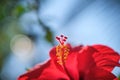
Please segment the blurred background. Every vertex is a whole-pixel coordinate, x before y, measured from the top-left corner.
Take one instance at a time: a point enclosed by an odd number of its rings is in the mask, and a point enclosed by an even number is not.
[[[120,0],[0,0],[0,80],[16,80],[18,76],[25,72],[27,69],[32,67],[36,64],[44,61],[48,59],[49,59],[49,51],[52,47],[56,45],[57,43],[55,40],[55,36],[62,34],[68,36],[68,42],[72,44],[73,46],[83,44],[83,45],[102,44],[107,45],[111,47],[116,51],[120,53],[120,4]],[[114,73],[120,74],[120,70],[119,69]]]

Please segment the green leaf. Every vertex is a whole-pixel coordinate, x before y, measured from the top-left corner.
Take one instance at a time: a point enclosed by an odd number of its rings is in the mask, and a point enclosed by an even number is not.
[[[46,31],[45,39],[49,42],[53,43],[53,34],[48,28]]]

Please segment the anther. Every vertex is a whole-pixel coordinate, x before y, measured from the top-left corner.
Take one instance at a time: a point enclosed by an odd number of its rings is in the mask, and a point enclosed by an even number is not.
[[[62,37],[64,37],[64,35],[59,36]]]
[[[66,35],[64,38],[67,39]]]

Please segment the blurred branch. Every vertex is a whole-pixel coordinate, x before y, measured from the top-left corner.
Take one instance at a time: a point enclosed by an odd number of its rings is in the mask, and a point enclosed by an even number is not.
[[[40,6],[41,0],[35,0],[36,2],[36,9],[35,7],[36,11],[37,18],[39,23],[46,33],[45,38],[45,39],[53,45],[54,45],[53,33],[52,32],[50,28],[48,27],[50,26],[48,26],[43,22],[42,21],[39,17],[39,12],[40,8],[39,10]]]
[[[53,46],[54,44],[53,33],[50,28],[51,27],[47,25],[40,19],[39,14],[40,13],[41,3],[43,0],[35,0],[31,3],[30,1],[27,1],[28,8],[31,10],[35,10],[36,12],[37,19],[40,26],[41,27],[42,27],[45,32],[46,33],[44,37],[46,41],[50,42]]]

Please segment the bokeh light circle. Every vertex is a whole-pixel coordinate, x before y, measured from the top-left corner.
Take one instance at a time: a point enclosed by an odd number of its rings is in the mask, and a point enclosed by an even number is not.
[[[31,39],[25,35],[19,34],[17,35],[15,35],[12,39],[10,43],[10,46],[13,53],[22,60],[26,61],[30,59],[32,57],[33,49],[33,43]]]

